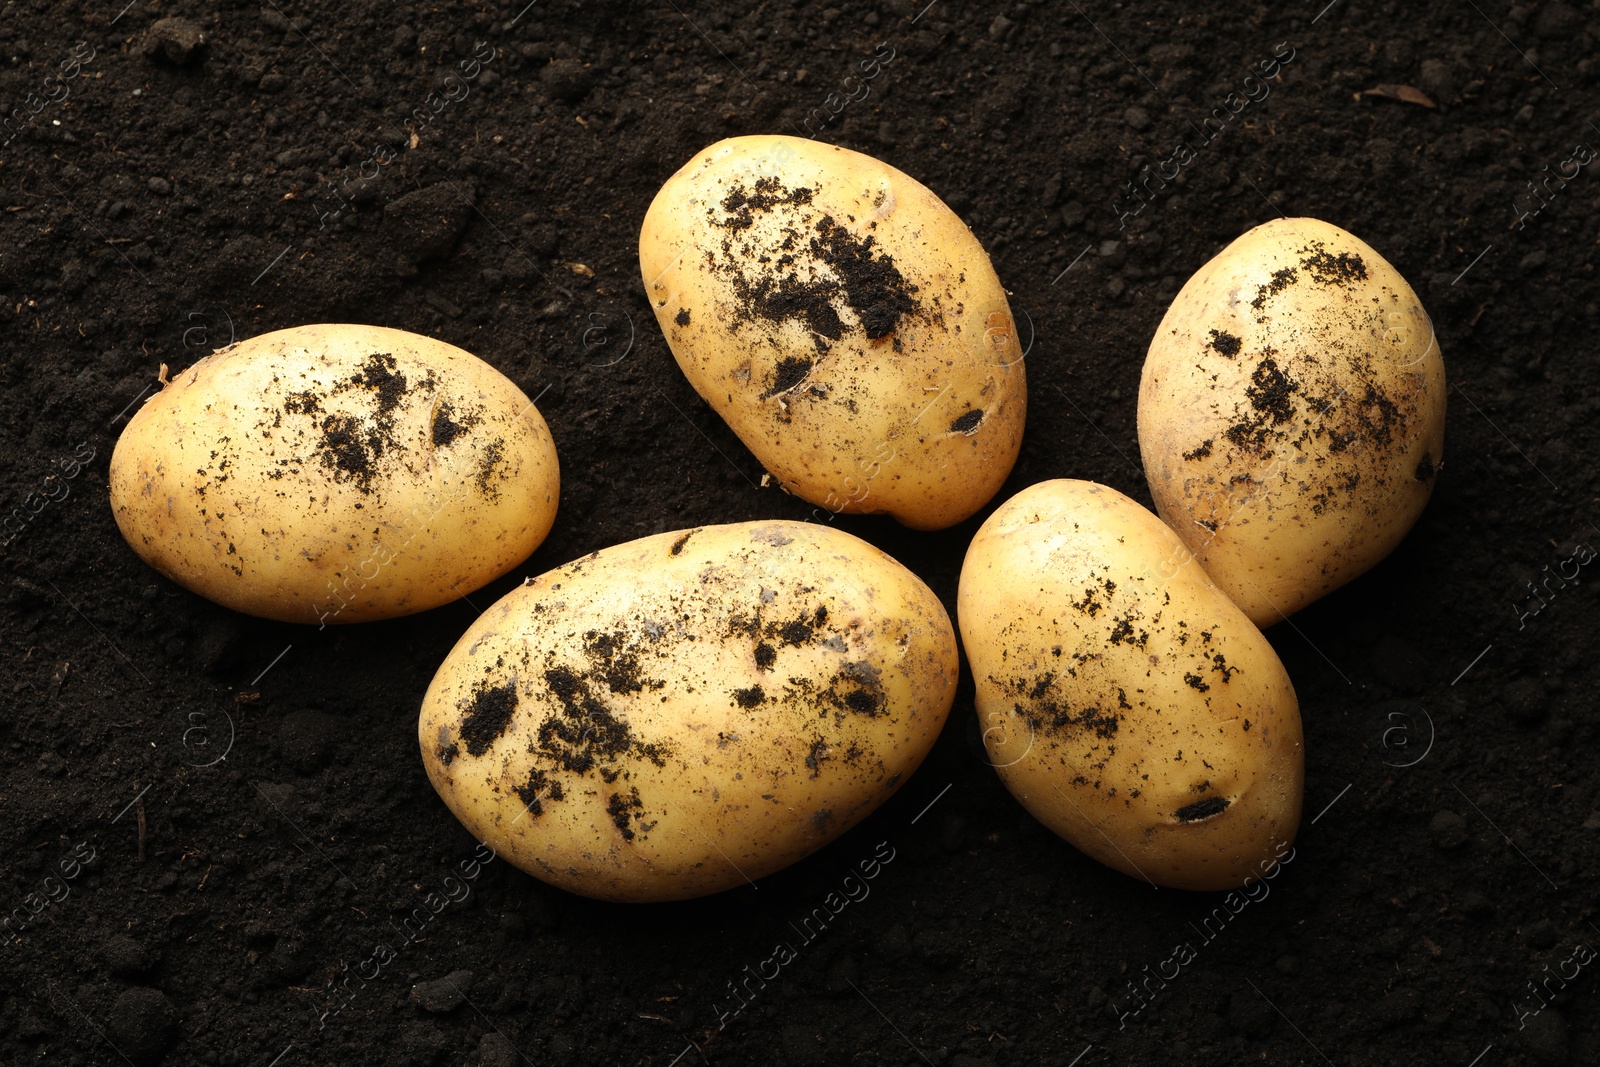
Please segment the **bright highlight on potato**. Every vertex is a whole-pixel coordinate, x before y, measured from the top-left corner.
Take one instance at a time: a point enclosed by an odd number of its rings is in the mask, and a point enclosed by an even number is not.
[[[1282,665],[1264,636],[1199,567],[1184,567],[1168,580],[1156,576],[1160,564],[1183,546],[1158,518],[1121,493],[1088,481],[1056,480],[1035,484],[1001,505],[978,530],[962,567],[958,599],[959,626],[976,686],[976,706],[989,756],[1008,788],[1037,819],[1091,857],[1131,876],[1178,889],[1217,890],[1239,887],[1293,840],[1300,819],[1303,789],[1302,729],[1296,697]]]
[[[942,529],[966,518],[985,504],[1003,483],[1018,454],[1025,417],[1024,358],[1006,296],[982,246],[962,221],[926,187],[892,167],[863,154],[791,136],[750,136],[718,141],[666,181],[645,216],[640,239],[640,265],[649,300],[676,360],[690,381],[786,490],[833,513],[886,513],[916,529]]]
[[[1138,411],[1140,448],[1156,508],[1221,588],[1261,627],[1276,622],[1367,571],[1396,547],[1422,513],[1442,462],[1446,393],[1444,365],[1429,317],[1406,281],[1367,244],[1329,223],[1304,218],[1278,220],[1255,228],[1224,249],[1185,284],[1162,321],[1144,364]]]
[[[118,441],[110,466],[110,498],[118,525],[130,545],[146,562],[178,584],[234,610],[283,621],[326,624],[359,622],[414,613],[457,599],[517,566],[541,543],[553,524],[559,493],[558,459],[546,423],[521,390],[487,363],[444,342],[398,330],[358,325],[323,324],[276,331],[221,349],[178,374],[134,415]]]
[[[912,573],[865,541],[823,525],[778,521],[712,526],[651,536],[599,551],[527,582],[483,613],[447,657],[426,694],[418,726],[423,760],[437,792],[472,834],[536,878],[582,895],[616,901],[687,899],[738,886],[791,864],[844,833],[896,791],[927,755],[953,702],[958,668],[955,634],[939,599]]]

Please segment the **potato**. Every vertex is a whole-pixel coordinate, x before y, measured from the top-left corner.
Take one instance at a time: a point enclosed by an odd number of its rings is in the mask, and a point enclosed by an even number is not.
[[[418,726],[423,759],[435,789],[470,832],[536,878],[576,893],[613,901],[672,901],[714,893],[786,867],[840,835],[888,798],[918,766],[936,739],[953,700],[958,668],[954,631],[940,601],[916,577],[885,554],[851,535],[818,524],[778,521],[712,526],[655,535],[599,551],[527,582],[487,610],[448,655],[426,694]]]
[[[558,461],[547,425],[525,395],[494,368],[459,348],[424,336],[374,326],[323,324],[276,331],[221,349],[178,374],[131,419],[117,443],[110,465],[110,496],[117,523],[135,552],[162,574],[200,595],[241,612],[289,622],[349,623],[411,614],[460,598],[516,566],[540,544],[553,524],[559,492]]]
[[[1273,221],[1247,232],[1205,265],[1186,283],[1163,318],[1144,364],[1138,410],[1139,443],[1155,507],[1214,579],[1259,626],[1271,625],[1368,570],[1396,547],[1420,515],[1431,493],[1443,456],[1446,391],[1444,365],[1430,320],[1412,289],[1393,267],[1361,240],[1325,222],[1305,218]]]
[[[1177,538],[1157,517],[1117,491],[1089,481],[1057,480],[1035,484],[1000,506],[981,527],[968,550],[960,578],[957,618],[976,687],[976,706],[989,755],[1009,790],[1045,825],[1097,861],[1156,885],[1212,891],[1240,886],[1283,853],[1299,824],[1303,789],[1302,729],[1295,694],[1282,665],[1261,633],[1199,567],[1184,567],[1165,582],[1152,575],[1156,563],[1183,549]]]
[[[724,140],[704,150],[665,183],[644,218],[640,241],[641,268],[649,299],[674,356],[696,391],[715,409],[785,490],[834,513],[887,513],[913,529],[938,529],[957,523],[982,507],[1004,482],[1019,452],[1027,398],[1022,355],[1006,296],[982,247],[964,223],[925,186],[870,156],[792,136],[748,136]]]

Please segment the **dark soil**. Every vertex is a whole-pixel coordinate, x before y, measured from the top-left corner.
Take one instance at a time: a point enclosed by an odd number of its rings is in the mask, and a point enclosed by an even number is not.
[[[835,7],[774,2],[197,3],[13,0],[0,13],[0,249],[0,500],[6,517],[0,662],[0,890],[4,895],[0,1062],[224,1064],[1218,1064],[1584,1064],[1600,1062],[1595,582],[1585,580],[1596,542],[1600,195],[1596,4],[1342,0],[1277,4],[878,0]],[[480,610],[527,576],[645,533],[812,511],[760,482],[760,467],[675,369],[638,279],[636,234],[655,189],[694,152],[727,134],[804,131],[875,154],[922,180],[965,217],[992,255],[1031,345],[1029,433],[1002,498],[1045,477],[1094,478],[1147,502],[1135,438],[1135,397],[1144,347],[1181,282],[1238,234],[1281,213],[1322,217],[1363,237],[1410,278],[1434,317],[1452,381],[1447,451],[1428,512],[1389,561],[1270,633],[1299,690],[1307,742],[1306,819],[1294,849],[1249,898],[1158,891],[1090,862],[1027,816],[986,763],[967,681],[933,755],[893,801],[817,856],[752,888],[675,906],[609,906],[565,895],[489,857],[430,789],[417,752],[415,716],[435,666]],[[462,602],[396,622],[319,630],[239,617],[159,578],[122,543],[106,500],[106,465],[118,432],[165,362],[174,372],[232,339],[311,321],[364,321],[428,333],[481,355],[537,397],[561,452],[564,496],[552,536],[519,570]],[[953,530],[919,535],[874,518],[836,520],[911,566],[953,607],[958,565],[981,515]]]

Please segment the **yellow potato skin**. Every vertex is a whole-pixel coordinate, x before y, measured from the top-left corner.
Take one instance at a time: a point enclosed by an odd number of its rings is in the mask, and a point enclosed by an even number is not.
[[[939,600],[912,574],[875,547],[819,524],[777,521],[711,526],[656,535],[604,549],[529,581],[488,609],[448,655],[426,694],[418,724],[423,761],[435,789],[468,830],[529,874],[574,893],[605,900],[637,902],[687,899],[739,886],[793,863],[845,832],[890,796],[919,765],[939,733],[953,700],[959,666],[953,628]]]
[[[1001,487],[1018,454],[1025,420],[1026,388],[1022,351],[1006,295],[981,244],[957,215],[920,182],[870,156],[793,136],[745,136],[721,141],[702,151],[664,184],[643,219],[639,262],[648,297],[676,361],[698,393],[718,412],[785,490],[834,513],[886,513],[916,530],[946,528],[974,514]]]
[[[547,425],[521,390],[487,363],[444,342],[398,330],[363,325],[315,324],[264,334],[214,352],[174,377],[134,415],[118,440],[110,465],[110,498],[117,523],[132,549],[156,570],[192,591],[241,612],[282,621],[323,624],[360,622],[414,613],[458,599],[518,565],[541,543],[553,524],[559,496],[558,458]]]
[[[1159,326],[1143,368],[1138,409],[1140,451],[1156,508],[1214,579],[1260,627],[1277,622],[1370,569],[1398,545],[1423,511],[1442,463],[1446,397],[1445,368],[1430,320],[1413,290],[1390,264],[1358,238],[1323,221],[1299,218],[1272,221],[1247,232],[1200,269],[1183,287]]]
[[[1050,829],[1104,865],[1158,885],[1191,890],[1221,890],[1240,886],[1293,841],[1300,820],[1303,788],[1302,728],[1294,690],[1272,647],[1240,610],[1195,566],[1159,578],[1160,564],[1184,549],[1160,519],[1115,490],[1087,481],[1055,480],[1033,485],[1001,505],[978,530],[963,564],[958,597],[959,628],[975,681],[977,710],[990,758],[1012,795]]]

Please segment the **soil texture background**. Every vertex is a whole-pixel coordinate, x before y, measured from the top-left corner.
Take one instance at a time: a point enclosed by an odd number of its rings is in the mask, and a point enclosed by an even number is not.
[[[1600,2],[1302,0],[1280,4],[872,0],[838,5],[711,0],[379,3],[9,0],[0,19],[0,515],[9,516],[0,563],[0,1064],[757,1064],[1580,1064],[1600,1062],[1596,614],[1596,323],[1600,128]],[[1134,426],[1140,365],[1158,320],[1184,280],[1237,235],[1278,215],[1322,217],[1363,237],[1408,277],[1433,317],[1451,381],[1445,457],[1429,508],[1399,550],[1369,574],[1268,632],[1297,687],[1307,738],[1306,816],[1292,855],[1258,898],[1229,910],[1220,895],[1157,890],[1092,863],[1027,816],[986,763],[967,678],[936,750],[893,800],[820,854],[753,887],[686,904],[618,907],[569,896],[483,855],[429,787],[416,747],[416,712],[434,669],[478,612],[525,577],[645,533],[810,512],[779,489],[674,366],[637,275],[638,226],[657,187],[700,148],[731,134],[795,131],[876,155],[929,185],[974,228],[1009,291],[1028,351],[1029,421],[1020,461],[995,502],[1048,477],[1093,478],[1148,504]],[[370,322],[429,334],[478,354],[536,397],[560,450],[564,490],[554,532],[518,570],[465,600],[408,619],[321,630],[236,616],[157,576],[122,542],[107,502],[106,466],[118,433],[166,363],[173,373],[233,339],[314,321]],[[953,530],[916,534],[878,517],[836,519],[919,573],[952,611],[963,550],[988,510]],[[770,980],[750,977],[861,861],[890,855],[875,880]],[[399,924],[464,868],[469,891],[404,940]],[[1221,107],[1225,128],[1203,139],[1195,127]],[[1129,195],[1147,165],[1171,178]],[[1276,56],[1274,80],[1244,82]]]

